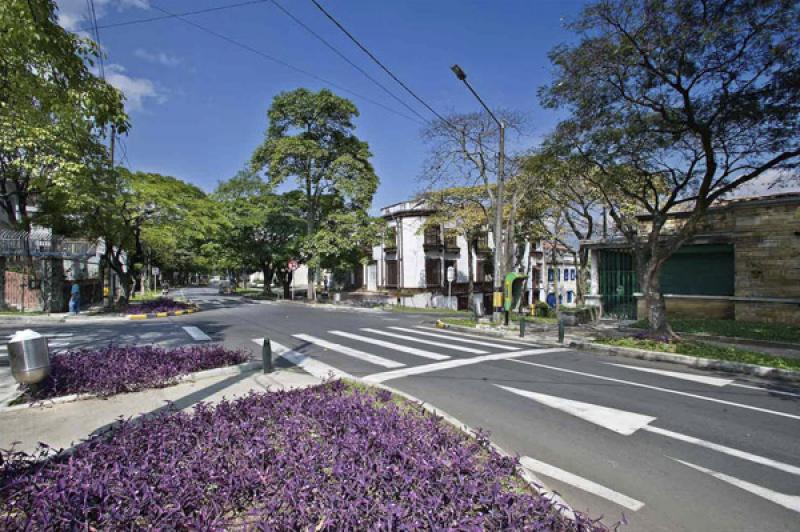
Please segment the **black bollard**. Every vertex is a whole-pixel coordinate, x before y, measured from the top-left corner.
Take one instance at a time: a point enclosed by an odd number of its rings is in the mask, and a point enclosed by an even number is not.
[[[558,323],[558,342],[562,344],[564,343],[565,329],[564,321],[563,318],[559,318]]]
[[[520,317],[520,337],[525,337],[526,320],[524,315]]]
[[[273,366],[271,344],[269,338],[265,337],[263,340],[262,351],[262,359],[263,373],[270,373],[274,370]]]

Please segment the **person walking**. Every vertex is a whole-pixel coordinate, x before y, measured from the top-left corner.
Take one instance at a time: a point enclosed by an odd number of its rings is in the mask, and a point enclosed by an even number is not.
[[[74,315],[78,315],[80,310],[80,287],[78,283],[73,281],[71,288],[71,295],[69,303],[69,311]]]

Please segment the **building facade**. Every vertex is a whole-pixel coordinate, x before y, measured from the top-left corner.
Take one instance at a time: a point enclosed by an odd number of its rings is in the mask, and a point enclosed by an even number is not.
[[[660,279],[669,315],[677,316],[800,324],[800,192],[723,201],[710,208],[696,235],[664,264]],[[600,306],[603,315],[634,319],[645,314],[644,299],[638,291],[634,261],[627,244],[619,238],[581,243],[590,249],[592,259],[590,301]],[[678,227],[686,215],[677,212],[668,223],[666,229]],[[639,219],[642,232],[646,231],[649,221],[646,216]]]

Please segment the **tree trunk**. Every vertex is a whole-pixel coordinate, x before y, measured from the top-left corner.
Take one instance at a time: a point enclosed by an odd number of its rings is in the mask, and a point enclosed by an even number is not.
[[[6,304],[5,291],[6,293],[5,275],[7,267],[7,258],[4,256],[0,256],[0,310],[6,310],[7,306]]]
[[[271,286],[272,270],[269,264],[262,264],[263,284],[263,292],[266,296],[271,294]]]
[[[576,304],[580,305],[584,305],[584,295],[586,292],[586,282],[588,275],[588,258],[589,254],[588,249],[582,249],[576,254],[572,253],[577,265],[576,288]]]
[[[473,260],[473,243],[471,240],[471,235],[466,235],[467,246],[468,272],[468,309],[474,310],[474,283],[473,279],[474,275]]]
[[[648,335],[652,337],[667,338],[671,339],[678,337],[671,328],[667,320],[666,305],[665,300],[661,292],[659,275],[664,261],[651,258],[645,262],[640,266],[639,279],[639,284],[645,299],[645,305],[647,310],[648,330]]]
[[[292,272],[285,272],[282,277],[284,299],[291,299],[291,290],[292,276],[293,276]]]
[[[41,285],[41,292],[43,311],[49,313],[56,313],[66,311],[67,304],[64,296],[64,285],[65,277],[63,263],[63,259],[45,259],[40,262],[42,284]]]

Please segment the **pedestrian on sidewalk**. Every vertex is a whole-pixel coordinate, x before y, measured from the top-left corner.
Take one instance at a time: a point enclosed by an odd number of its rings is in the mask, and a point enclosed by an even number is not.
[[[69,303],[69,311],[74,315],[78,315],[80,308],[80,287],[77,282],[73,281],[71,288],[71,295]]]

